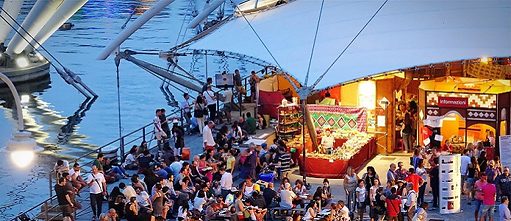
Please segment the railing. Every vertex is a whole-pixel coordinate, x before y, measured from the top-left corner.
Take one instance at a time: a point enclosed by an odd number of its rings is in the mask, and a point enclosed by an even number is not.
[[[125,155],[125,147],[136,142],[141,140],[150,142],[156,138],[153,136],[153,129],[149,128],[153,126],[153,123],[151,122],[121,137],[109,142],[74,159],[72,162],[77,162],[82,161],[87,158],[88,160],[93,155],[102,152],[106,148],[118,142],[119,142],[119,146],[117,150],[122,159]],[[60,217],[62,213],[58,212],[55,216],[50,217],[50,212],[59,206],[57,205],[53,205],[54,200],[56,200],[56,195],[53,195],[53,182],[54,170],[51,170],[49,174],[49,187],[50,197],[30,208],[26,210],[10,220],[15,221],[21,220],[21,216],[35,217],[46,220],[46,221],[53,220]],[[178,109],[166,116],[167,118],[174,117],[179,117],[182,126],[185,123],[182,109]],[[242,79],[243,86],[247,92],[247,86],[250,75]],[[82,167],[86,167],[93,164],[94,160],[89,161],[81,164]],[[265,73],[269,70],[265,68],[255,73]],[[140,132],[142,134],[133,138],[132,136]],[[150,139],[146,140],[146,135],[151,135]],[[242,110],[240,104],[240,116]],[[238,104],[242,103],[243,98]],[[216,108],[219,108],[218,103]]]
[[[131,132],[125,135],[99,147],[84,154],[76,158],[71,162],[78,162],[90,157],[95,154],[102,152],[102,150],[118,142],[119,142],[119,146],[117,150],[122,159],[125,155],[125,150],[126,146],[134,143],[137,141],[148,141],[149,143],[154,140],[154,136],[152,136],[153,129],[147,127],[152,127],[154,123],[148,123],[142,127]],[[22,215],[37,214],[33,217],[41,218],[45,220],[52,220],[60,216],[60,213],[53,217],[49,217],[49,212],[55,208],[59,205],[53,205],[53,201],[57,198],[53,193],[53,181],[54,171],[52,170],[49,174],[49,181],[50,197],[38,204],[22,212],[17,216],[11,219],[11,221],[17,221]],[[166,116],[167,118],[172,117],[180,117],[182,122],[181,113],[181,109],[179,109],[174,111],[170,114]],[[87,162],[82,164],[82,166],[87,166],[92,164],[95,160],[91,160]],[[141,132],[141,135],[137,136],[133,138],[133,134],[134,135]],[[146,140],[147,135],[151,135],[150,140]],[[41,210],[41,207],[45,208]],[[39,212],[40,209],[42,213]]]

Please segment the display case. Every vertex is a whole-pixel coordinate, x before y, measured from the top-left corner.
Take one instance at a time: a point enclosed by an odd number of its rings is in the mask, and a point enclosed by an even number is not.
[[[292,139],[301,135],[302,124],[301,123],[302,119],[302,115],[300,111],[300,106],[294,103],[290,104],[283,104],[278,107],[278,124],[277,128],[278,136],[287,139]]]
[[[444,155],[440,156],[439,160],[440,184],[440,214],[446,214],[457,213],[461,212],[461,174],[460,170],[461,158],[460,154],[453,154],[451,155]]]

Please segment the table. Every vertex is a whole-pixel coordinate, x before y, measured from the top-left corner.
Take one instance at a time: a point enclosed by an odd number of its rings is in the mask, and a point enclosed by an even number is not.
[[[264,143],[266,143],[266,140],[264,139],[257,139],[254,138],[250,139],[243,143],[243,145],[247,145],[247,146],[251,144],[252,143],[253,143],[257,146],[260,146]]]
[[[305,167],[302,165],[304,161],[300,160],[300,170],[306,172],[307,176],[325,178],[343,178],[349,165],[356,170],[364,166],[367,161],[373,158],[376,154],[376,139],[372,138],[362,149],[349,160],[333,160],[321,158],[315,158],[307,157],[305,163]],[[302,158],[303,156],[299,157]]]

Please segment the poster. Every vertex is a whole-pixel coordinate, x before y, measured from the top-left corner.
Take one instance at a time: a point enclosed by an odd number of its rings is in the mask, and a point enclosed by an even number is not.
[[[511,167],[511,135],[502,135],[504,136],[499,136],[499,144],[500,156],[501,162],[503,166],[507,166]]]

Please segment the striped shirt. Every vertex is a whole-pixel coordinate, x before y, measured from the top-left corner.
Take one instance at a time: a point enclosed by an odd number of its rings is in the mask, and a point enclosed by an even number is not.
[[[279,156],[280,167],[281,171],[288,171],[290,170],[291,162],[291,157],[290,153],[285,153]]]

